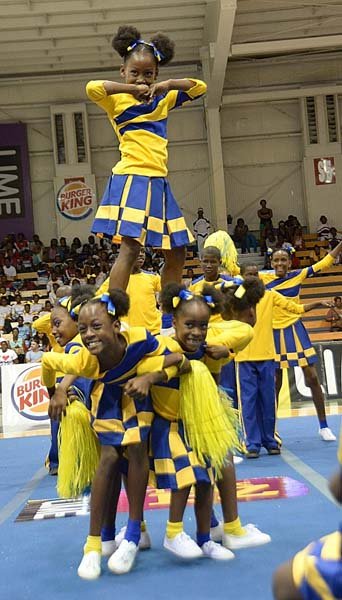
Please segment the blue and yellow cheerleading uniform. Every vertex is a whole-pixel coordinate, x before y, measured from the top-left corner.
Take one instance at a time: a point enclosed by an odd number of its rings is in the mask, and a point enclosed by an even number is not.
[[[120,363],[104,373],[99,372],[99,363],[96,357],[91,355],[86,348],[82,348],[78,354],[71,356],[49,353],[44,355],[42,362],[42,377],[44,384],[49,387],[54,384],[56,371],[71,374],[80,374],[84,377],[95,380],[91,392],[91,405],[92,425],[98,436],[101,445],[123,446],[140,443],[148,438],[154,415],[150,396],[138,401],[123,393],[122,386],[132,377],[149,372],[162,371],[164,361],[164,345],[153,336],[145,328],[137,327],[121,332],[127,343],[126,352]]]
[[[36,331],[45,333],[48,337],[53,353],[76,354],[83,346],[81,339],[79,335],[76,336],[62,348],[57,342],[51,332],[51,315],[47,314],[38,318],[35,322],[35,327]],[[50,420],[51,430],[51,446],[46,461],[46,468],[51,469],[58,468],[59,463],[58,452],[58,441],[59,421]],[[90,404],[90,391],[92,382],[79,376],[73,383],[72,392],[74,396],[89,408]],[[63,378],[63,373],[55,379],[58,384]]]
[[[314,364],[317,360],[316,354],[304,325],[298,316],[289,313],[280,307],[275,307],[273,315],[273,323],[275,350],[275,359],[277,368],[286,368],[298,366],[303,367]],[[302,282],[309,277],[332,266],[334,262],[334,258],[329,254],[312,266],[297,270],[291,271],[283,278],[278,277],[272,272],[261,272],[259,274],[267,289],[276,291],[282,295],[299,303],[299,295]]]
[[[259,452],[262,445],[268,450],[279,448],[275,436],[276,414],[275,375],[275,352],[272,325],[273,311],[278,308],[297,318],[304,312],[304,306],[284,297],[273,291],[266,291],[256,307],[256,323],[254,327],[254,336],[250,344],[239,352],[235,358],[237,389],[240,411],[245,437],[246,448],[250,452]]]
[[[165,94],[155,97],[149,105],[137,100],[130,94],[107,95],[103,80],[88,82],[86,89],[89,99],[105,110],[118,139],[121,159],[113,168],[112,173],[93,224],[92,232],[98,235],[113,238],[117,236],[126,236],[136,239],[143,245],[166,249],[178,246],[183,246],[193,241],[193,237],[187,227],[181,211],[178,206],[167,180],[167,119],[169,111],[179,107],[185,103],[201,97],[206,91],[206,83],[190,78],[194,85],[186,92],[173,90]]]
[[[127,316],[121,318],[121,322],[125,323],[131,327],[142,326],[146,328],[151,334],[156,335],[160,333],[161,325],[161,313],[157,307],[156,302],[156,296],[161,290],[161,279],[159,274],[143,271],[130,275],[129,282],[126,291],[129,296],[130,302],[130,308]],[[109,291],[109,278],[107,278],[95,294],[100,296]]]
[[[305,548],[295,555],[292,562],[292,573],[294,582],[296,586],[300,591],[304,600],[337,600],[342,598],[342,525],[339,530],[316,541],[311,543]],[[341,469],[342,469],[342,430],[340,436],[339,452],[338,456]]]
[[[155,416],[151,430],[150,456],[151,474],[151,483],[158,488],[175,490],[190,486],[198,482],[214,483],[214,473],[209,461],[203,465],[186,441],[183,421],[179,418],[180,404],[180,377],[173,377],[166,383],[160,383],[152,386],[151,392]],[[216,330],[212,332],[208,330],[207,342],[224,345],[232,351],[250,340],[253,335],[253,330],[250,326],[239,322],[240,327],[233,327],[219,332],[219,339]],[[195,353],[190,354],[185,353],[188,359],[202,361],[211,373],[218,376],[222,367],[230,358],[218,360],[214,360],[205,355],[205,347],[204,345]],[[185,352],[174,338],[161,336],[170,352]]]

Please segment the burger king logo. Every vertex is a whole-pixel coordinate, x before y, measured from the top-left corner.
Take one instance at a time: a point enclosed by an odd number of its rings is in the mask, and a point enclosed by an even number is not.
[[[16,379],[11,388],[11,399],[14,407],[19,414],[28,419],[39,421],[46,420],[48,416],[49,395],[46,389],[41,382],[41,366],[31,366],[21,372]]]
[[[74,220],[81,220],[87,218],[93,210],[94,202],[94,194],[92,188],[81,179],[71,179],[65,180],[65,184],[60,189],[57,195],[57,207],[60,213],[66,218]]]

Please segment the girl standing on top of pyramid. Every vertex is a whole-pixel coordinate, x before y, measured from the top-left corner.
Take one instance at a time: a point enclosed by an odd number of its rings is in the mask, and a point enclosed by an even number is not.
[[[158,33],[149,41],[144,41],[136,28],[131,26],[120,26],[112,42],[112,46],[124,60],[119,70],[123,82],[103,81],[89,81],[86,89],[88,97],[105,111],[118,138],[121,158],[114,167],[92,227],[92,232],[111,239],[121,235],[120,253],[111,271],[109,288],[126,288],[133,264],[137,258],[141,246],[151,246],[165,250],[165,263],[162,275],[162,285],[171,280],[180,282],[185,258],[185,248],[193,239],[167,180],[167,119],[169,111],[202,96],[206,91],[206,84],[202,81],[192,78],[157,81],[159,67],[168,64],[174,56],[174,43],[164,34]]]

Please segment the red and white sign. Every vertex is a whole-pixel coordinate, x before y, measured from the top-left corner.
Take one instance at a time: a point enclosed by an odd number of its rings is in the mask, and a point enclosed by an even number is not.
[[[35,432],[44,428],[48,432],[50,424],[48,413],[49,396],[47,390],[41,383],[41,365],[32,363],[29,365],[5,365],[1,367],[2,393],[3,421],[3,431],[5,436],[18,435],[28,432]]]
[[[335,184],[336,182],[336,174],[334,157],[326,157],[324,158],[315,158],[314,163],[315,181],[316,185]]]
[[[69,178],[64,180],[64,185],[59,190],[57,196],[57,208],[61,215],[65,218],[78,221],[87,218],[93,211],[96,204],[94,190],[85,181],[84,177],[79,177],[75,178]]]

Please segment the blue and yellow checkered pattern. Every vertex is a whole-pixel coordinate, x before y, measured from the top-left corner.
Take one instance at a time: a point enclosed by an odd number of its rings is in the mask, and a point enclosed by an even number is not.
[[[317,360],[316,354],[304,325],[300,319],[293,324],[283,329],[273,329],[275,348],[275,360],[278,367],[284,369],[297,366],[302,367],[314,364]]]
[[[116,384],[110,385],[102,385],[99,386],[98,392],[101,393],[101,401],[98,406],[96,417],[93,420],[92,425],[98,436],[101,445],[124,446],[132,444],[137,444],[148,439],[149,434],[154,415],[150,397],[148,396],[143,400],[136,401],[132,398],[122,393],[121,400],[118,396],[118,387]]]
[[[176,490],[191,486],[197,483],[202,482],[214,484],[214,472],[208,461],[206,465],[201,464],[195,454],[185,442],[183,425],[181,421],[170,421],[161,417],[156,415],[151,428],[150,455],[150,484],[158,488]]]
[[[193,241],[193,236],[187,227],[183,216],[173,195],[168,180],[162,177],[150,177],[139,175],[112,175],[109,179],[101,204],[97,212],[92,228],[92,233],[109,238],[116,242],[117,236],[135,238],[142,246],[150,246],[167,250],[179,246],[185,246]]]

